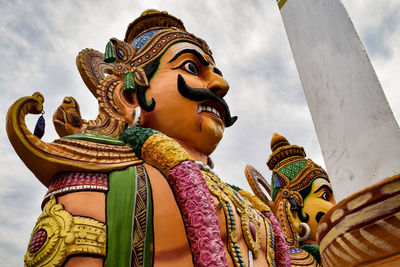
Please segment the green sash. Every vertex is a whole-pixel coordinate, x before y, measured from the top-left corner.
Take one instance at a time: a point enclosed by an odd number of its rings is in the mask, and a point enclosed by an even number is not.
[[[141,164],[137,166],[133,166],[121,171],[115,171],[109,174],[109,190],[107,196],[106,210],[107,218],[107,247],[106,266],[119,266],[123,267],[127,266],[152,266],[153,258],[153,220],[152,197],[150,184],[144,168]]]

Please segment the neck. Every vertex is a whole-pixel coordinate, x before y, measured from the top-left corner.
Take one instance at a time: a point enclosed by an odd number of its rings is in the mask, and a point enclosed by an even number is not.
[[[185,141],[177,139],[175,139],[189,154],[195,160],[200,161],[204,164],[207,165],[207,155],[204,154],[195,149],[188,145]]]

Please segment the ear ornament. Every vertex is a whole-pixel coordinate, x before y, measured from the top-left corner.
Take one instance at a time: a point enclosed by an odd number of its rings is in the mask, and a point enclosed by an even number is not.
[[[297,235],[298,239],[299,242],[303,242],[307,240],[308,240],[308,239],[310,235],[310,226],[309,228],[308,224],[302,222],[300,223],[299,224],[299,229],[304,228],[305,230],[305,234],[302,236],[301,237],[298,233]]]
[[[137,106],[135,109],[135,113],[133,122],[132,126],[139,126],[141,117],[141,110],[140,106]]]
[[[135,80],[133,75],[131,71],[125,71],[124,76],[124,92],[131,93],[135,93],[137,89],[136,86]]]
[[[113,46],[111,42],[109,41],[106,46],[104,57],[104,62],[109,63],[115,62],[116,58],[115,52]]]

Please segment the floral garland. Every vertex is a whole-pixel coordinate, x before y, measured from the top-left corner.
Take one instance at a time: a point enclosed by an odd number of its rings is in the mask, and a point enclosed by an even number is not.
[[[201,174],[200,167],[193,162],[193,158],[174,140],[156,131],[139,127],[131,127],[124,132],[120,139],[131,146],[137,154],[141,156],[148,163],[158,167],[161,172],[167,177],[176,197],[177,202],[182,213],[184,222],[193,256],[195,266],[227,266],[223,243],[220,236],[219,223],[213,202],[205,180]]]

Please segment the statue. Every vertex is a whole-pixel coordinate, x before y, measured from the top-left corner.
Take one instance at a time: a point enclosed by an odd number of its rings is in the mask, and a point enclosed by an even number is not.
[[[290,248],[290,254],[293,266],[320,266],[321,262],[317,239],[317,231],[318,225],[322,217],[336,204],[329,178],[325,170],[316,164],[310,159],[306,159],[304,148],[296,145],[290,145],[286,138],[278,134],[274,133],[271,142],[271,147],[272,153],[267,162],[268,167],[272,172],[271,185],[251,166],[246,166],[246,176],[252,189],[257,196],[271,207],[273,212],[277,218],[284,233],[285,239]],[[264,187],[270,196],[271,202],[263,192],[261,187]]]
[[[99,115],[93,122],[82,119],[77,101],[71,97],[66,97],[53,116],[54,125],[61,138],[49,144],[40,140],[43,126],[38,128],[34,135],[27,128],[23,119],[27,113],[42,113],[44,98],[40,93],[19,99],[10,108],[7,117],[7,130],[10,140],[19,156],[33,173],[49,189],[42,204],[43,211],[34,227],[25,258],[25,266],[152,266],[290,266],[289,251],[280,228],[268,206],[260,204],[256,197],[236,190],[223,182],[212,170],[212,162],[209,157],[221,140],[225,128],[234,124],[236,117],[232,116],[223,97],[228,93],[229,86],[216,66],[210,50],[204,41],[187,32],[181,21],[168,13],[155,10],[147,10],[128,26],[124,42],[112,37],[104,54],[91,49],[85,49],[77,56],[77,65],[84,82],[99,102]]]

